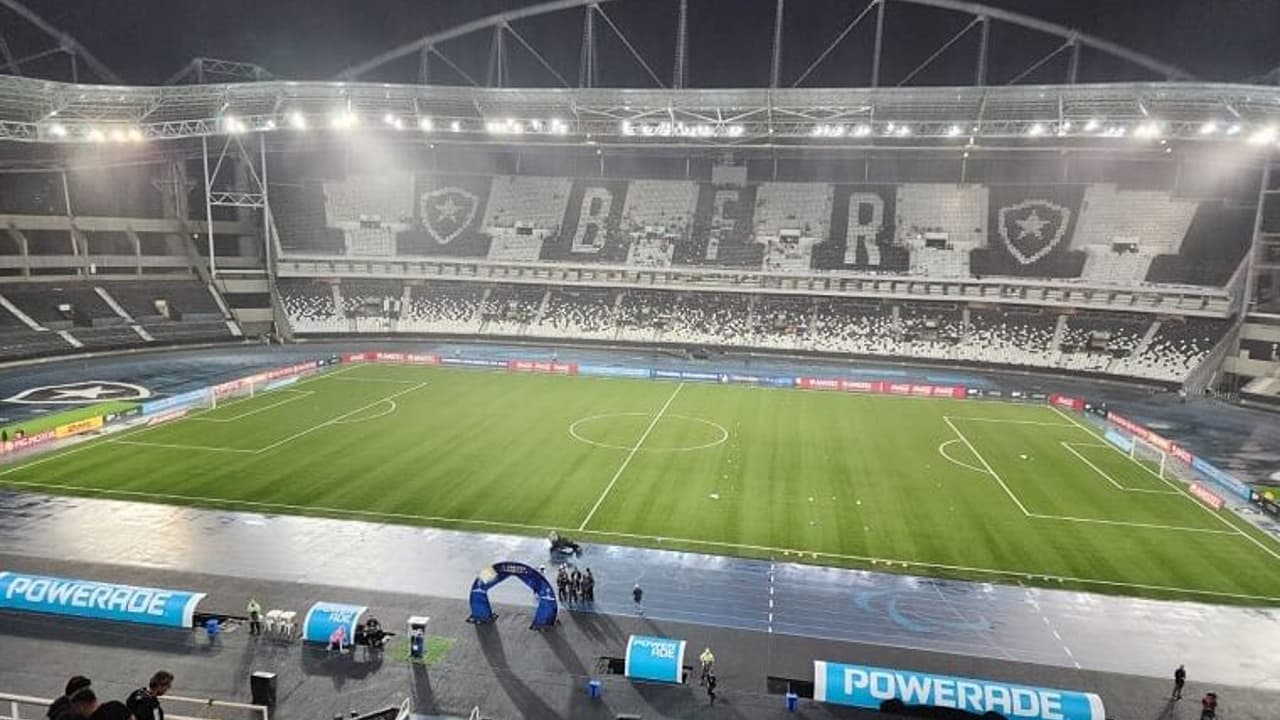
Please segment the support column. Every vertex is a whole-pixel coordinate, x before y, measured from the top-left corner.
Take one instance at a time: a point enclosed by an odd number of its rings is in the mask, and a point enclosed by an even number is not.
[[[885,8],[885,4],[888,0],[877,0],[877,5],[876,28],[874,42],[872,73],[870,87],[878,87],[880,79],[880,69],[883,44],[883,32]]]
[[[204,185],[206,212],[207,238],[208,248],[208,262],[210,277],[216,279],[216,265],[214,241],[214,220],[212,214],[212,191],[211,184],[212,180],[210,176],[208,139],[206,135],[202,140],[202,156],[205,180]]]
[[[783,28],[785,0],[775,0],[775,18],[772,59],[770,81],[770,88],[775,89],[779,87],[781,58],[783,49]]]

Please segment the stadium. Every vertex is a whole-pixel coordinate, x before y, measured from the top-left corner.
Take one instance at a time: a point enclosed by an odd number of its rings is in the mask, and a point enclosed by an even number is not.
[[[744,718],[1273,718],[1280,682],[1280,252],[1280,70],[1205,80],[1195,67],[1005,3],[946,0],[568,0],[459,4],[378,35],[376,55],[317,18],[297,26],[298,46],[262,56],[335,70],[297,74],[244,59],[195,58],[167,77],[114,69],[128,49],[76,38],[111,33],[112,21],[0,0],[0,276],[0,720],[153,719],[156,698],[171,718]],[[298,58],[307,42],[335,44],[325,60]],[[1170,697],[1175,667],[1186,665],[1185,699]],[[158,10],[149,42],[163,43],[168,10]],[[65,678],[91,677],[93,702]]]

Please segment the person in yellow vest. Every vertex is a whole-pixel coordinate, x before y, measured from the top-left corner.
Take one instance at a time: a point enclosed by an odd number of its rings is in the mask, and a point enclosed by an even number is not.
[[[251,598],[248,603],[247,608],[247,613],[249,620],[250,635],[261,635],[262,631],[262,607],[255,599]]]
[[[706,684],[708,678],[712,673],[715,660],[715,656],[708,646],[699,657],[701,669],[700,676],[700,685]]]

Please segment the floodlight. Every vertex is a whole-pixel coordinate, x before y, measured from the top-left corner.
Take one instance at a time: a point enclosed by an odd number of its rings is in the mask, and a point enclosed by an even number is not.
[[[277,127],[276,122],[272,119],[268,119],[264,125],[264,129],[269,130],[275,130]]]
[[[225,131],[232,134],[239,134],[245,132],[246,128],[245,124],[240,119],[233,115],[229,115],[224,118],[223,125]]]
[[[732,124],[727,127],[726,132],[729,137],[740,137],[745,133],[745,128],[740,124]]]
[[[1027,134],[1031,136],[1040,136],[1044,134],[1045,128],[1043,124],[1038,122],[1031,125],[1027,130]]]
[[[1242,127],[1239,123],[1234,123],[1227,127],[1226,132],[1227,135],[1232,136],[1237,134],[1241,131]]]
[[[1095,118],[1090,118],[1087,122],[1084,128],[1085,132],[1094,132],[1098,130],[1102,126],[1099,120]]]
[[[358,116],[348,110],[343,110],[335,114],[331,119],[331,127],[340,130],[345,130],[359,125],[359,120]]]
[[[430,117],[423,117],[419,119],[418,126],[421,131],[425,132],[429,132],[433,130],[433,123]]]
[[[87,137],[91,142],[102,142],[106,140],[106,137],[102,130],[95,128],[88,130]]]
[[[1151,139],[1160,137],[1162,132],[1160,123],[1153,121],[1148,121],[1138,125],[1134,130],[1133,136],[1136,138],[1147,139]]]
[[[456,120],[450,123],[450,127],[451,131],[456,133],[461,131],[461,123]]]
[[[553,118],[551,121],[551,132],[556,135],[567,135],[569,130],[568,125],[562,120],[558,118]]]
[[[127,139],[124,130],[120,128],[115,128],[111,130],[110,135],[111,140],[117,142],[123,142]]]
[[[288,114],[288,122],[293,129],[299,130],[303,130],[307,129],[307,121],[305,116],[301,112],[293,111]]]
[[[49,127],[49,132],[51,136],[61,138],[67,135],[66,127],[59,123],[55,123]]]
[[[1275,140],[1277,136],[1277,131],[1275,126],[1269,126],[1259,129],[1252,133],[1248,139],[1248,143],[1256,145],[1266,144]]]
[[[854,129],[853,134],[857,137],[865,137],[870,135],[872,131],[871,126],[866,124],[859,124]]]
[[[962,130],[958,125],[951,125],[947,130],[947,137],[956,137],[961,134]]]
[[[1199,129],[1199,135],[1208,135],[1216,133],[1219,128],[1217,122],[1213,120],[1209,120],[1202,125]]]
[[[630,121],[623,121],[621,124],[621,133],[625,136],[635,135],[635,131]]]
[[[897,128],[896,134],[901,137],[909,136],[912,132],[912,128],[908,125],[902,125]]]
[[[383,119],[384,123],[390,126],[394,126],[397,120],[396,116],[390,113],[385,114]]]
[[[142,131],[138,128],[130,128],[127,132],[127,139],[131,142],[141,142],[144,138]]]

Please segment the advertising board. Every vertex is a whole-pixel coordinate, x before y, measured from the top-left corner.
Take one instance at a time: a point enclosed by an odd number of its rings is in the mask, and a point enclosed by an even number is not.
[[[1096,694],[886,668],[821,661],[814,661],[815,701],[878,710],[884,702],[897,701],[909,707],[955,708],[979,716],[991,711],[1009,719],[1062,720],[1105,720],[1106,716],[1101,698]]]
[[[687,641],[650,636],[631,635],[628,640],[625,658],[624,673],[627,678],[663,682],[682,683],[683,661]]]
[[[7,572],[0,572],[0,609],[12,610],[173,627],[191,627],[196,607],[205,596],[201,593],[153,588]]]

